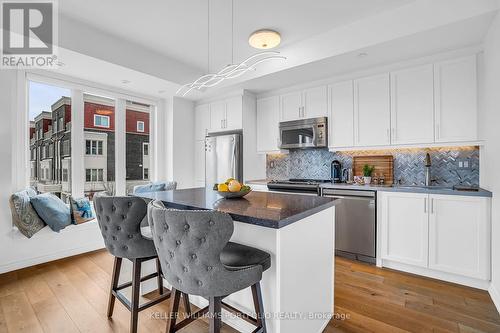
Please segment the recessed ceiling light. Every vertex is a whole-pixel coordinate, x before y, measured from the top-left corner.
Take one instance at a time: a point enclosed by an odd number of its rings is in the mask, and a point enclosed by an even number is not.
[[[125,79],[121,81],[123,84],[128,84],[132,81],[128,80]]]
[[[367,56],[368,56],[368,54],[364,52],[360,53],[358,55],[359,58],[363,58]]]
[[[276,31],[268,29],[261,29],[263,30],[258,30],[252,33],[249,38],[249,44],[253,47],[259,49],[271,49],[276,47],[280,44],[281,40],[280,34]]]

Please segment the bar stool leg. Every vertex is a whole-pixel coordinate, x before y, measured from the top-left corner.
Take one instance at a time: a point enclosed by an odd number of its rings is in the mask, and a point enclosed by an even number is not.
[[[158,256],[156,259],[156,264],[157,274],[158,272],[157,280],[158,290],[160,295],[163,295],[163,280],[161,266]]]
[[[179,304],[180,300],[181,292],[172,287],[171,292],[171,296],[170,301],[169,312],[167,320],[167,324],[166,333],[175,333],[176,320],[178,315]]]
[[[191,309],[189,298],[189,295],[185,293],[182,293],[183,303],[184,309],[188,317],[189,316],[190,316],[192,312]]]
[[[220,333],[221,327],[221,304],[222,298],[220,297],[210,297],[209,300],[209,333]]]
[[[139,305],[140,290],[141,270],[141,266],[142,262],[138,259],[134,259],[133,262],[132,290],[131,305],[131,310],[130,308],[131,313],[130,332],[135,333],[137,332],[138,319]]]
[[[114,306],[116,297],[113,295],[113,291],[115,291],[118,285],[122,261],[122,258],[115,257],[114,262],[112,274],[112,280],[111,284],[110,289],[107,314],[108,318],[111,318],[113,314]]]
[[[258,326],[263,329],[259,332],[265,333],[267,332],[266,328],[265,319],[265,314],[263,304],[262,294],[261,291],[260,282],[258,282],[251,287],[254,304],[257,317]]]

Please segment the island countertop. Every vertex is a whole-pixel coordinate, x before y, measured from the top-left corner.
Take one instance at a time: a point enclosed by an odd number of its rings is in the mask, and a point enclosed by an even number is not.
[[[250,193],[243,198],[235,199],[224,199],[211,189],[201,188],[192,188],[172,191],[150,192],[142,193],[135,195],[144,198],[162,201],[167,207],[176,209],[197,210],[216,210],[228,213],[236,221],[270,228],[279,229],[304,218],[331,207],[335,205],[338,199],[314,196],[268,192],[262,192],[254,191]]]

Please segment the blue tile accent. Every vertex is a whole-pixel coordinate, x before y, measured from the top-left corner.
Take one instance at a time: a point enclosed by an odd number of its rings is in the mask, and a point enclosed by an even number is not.
[[[460,184],[471,186],[479,186],[479,147],[460,147],[454,148],[410,149],[398,149],[379,151],[365,151],[331,152],[326,149],[293,150],[286,154],[267,154],[267,178],[275,180],[294,178],[330,179],[330,162],[336,159],[340,161],[343,167],[348,168],[352,167],[353,156],[376,155],[385,155],[392,154],[394,158],[394,173],[395,181],[405,185],[423,185],[425,178],[424,160],[426,153],[430,153],[432,162],[431,173],[435,185],[450,186]],[[467,169],[459,169],[458,160],[467,160],[471,166]]]

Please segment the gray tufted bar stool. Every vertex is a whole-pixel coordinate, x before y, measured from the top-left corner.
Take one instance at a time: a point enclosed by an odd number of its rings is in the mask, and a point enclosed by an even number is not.
[[[167,333],[174,333],[201,317],[208,314],[210,333],[219,333],[221,328],[221,309],[224,308],[256,326],[254,333],[266,333],[265,316],[260,285],[263,271],[269,268],[271,264],[271,258],[268,253],[251,247],[229,242],[234,229],[234,222],[228,214],[216,211],[175,210],[165,208],[160,201],[152,201],[148,207],[148,220],[165,279],[172,285],[172,298],[170,302],[170,312],[167,322]],[[251,287],[257,319],[252,317],[223,302],[224,298],[236,292]],[[208,299],[209,305],[177,323],[180,296],[184,294],[197,295]]]
[[[115,257],[114,262],[107,314],[108,318],[112,317],[116,297],[131,313],[130,332],[137,333],[138,313],[143,310],[161,302],[171,296],[170,291],[164,292],[160,263],[157,254],[153,241],[142,237],[140,230],[140,224],[147,214],[147,204],[143,199],[134,197],[116,197],[101,195],[94,196],[94,204],[98,222],[107,250]],[[140,283],[153,278],[157,278],[158,291],[160,295],[156,298],[142,305],[139,304],[140,292]],[[132,281],[124,284],[118,285],[121,267],[123,258],[128,259],[133,263]],[[151,260],[156,260],[156,272],[145,276],[141,278],[141,269],[142,263]],[[130,301],[120,292],[123,288],[133,287]]]

